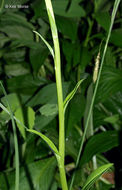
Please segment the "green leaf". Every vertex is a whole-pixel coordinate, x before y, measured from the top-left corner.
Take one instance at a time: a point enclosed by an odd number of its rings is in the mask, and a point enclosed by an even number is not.
[[[57,104],[57,97],[56,84],[54,83],[50,84],[49,84],[45,86],[37,93],[36,94],[27,104],[27,105],[33,107],[31,106],[35,106],[39,104]],[[69,82],[64,82],[63,85],[63,97],[66,97],[67,92],[68,94]]]
[[[97,180],[98,180],[99,177],[111,167],[114,165],[112,164],[106,164],[98,168],[90,174],[90,175],[87,179],[82,189],[83,190],[89,190],[95,182]]]
[[[17,92],[20,96],[20,94],[29,95],[33,95],[34,92],[42,85],[46,84],[47,82],[47,80],[41,77],[39,78],[34,77],[30,74],[21,76],[13,77],[7,80],[8,91],[9,90],[11,92]]]
[[[59,156],[59,153],[56,147],[52,141],[47,137],[41,133],[35,130],[32,130],[28,129],[26,130],[37,135],[41,137],[49,146],[52,150],[52,152],[53,150],[55,154]]]
[[[3,34],[0,34],[0,48],[2,48],[6,42],[8,42],[10,39]]]
[[[97,134],[90,138],[86,145],[81,159],[81,163],[80,164],[82,165],[90,161],[94,155],[98,154],[103,153],[113,148],[118,146],[120,142],[119,141],[119,134],[118,132],[113,130],[114,131],[109,131],[103,132],[99,134]]]
[[[39,190],[49,190],[51,185],[54,180],[54,178],[53,180],[55,172],[56,164],[56,159],[53,157],[51,157],[49,158],[37,161],[27,164],[23,167],[20,167],[20,180],[19,189],[26,190],[34,189]],[[15,171],[8,171],[6,172],[1,172],[0,175],[0,188],[3,190],[7,190],[9,184],[10,190],[15,190],[14,181]],[[30,180],[31,178],[31,182]]]
[[[74,96],[81,83],[85,80],[83,79],[81,79],[76,85],[74,89],[70,92],[64,101],[64,113],[70,101]]]
[[[116,29],[114,29],[111,34],[110,42],[116,45],[117,46],[121,47],[122,49],[122,37],[121,39],[122,33],[122,29],[120,28]]]
[[[11,107],[11,105],[10,105],[8,100],[7,98],[7,94],[5,89],[1,81],[0,82],[0,83],[3,93],[5,96],[6,101],[8,109],[9,109],[10,115],[11,120],[12,124],[14,138],[14,142],[15,156],[15,169],[16,167],[15,172],[15,189],[19,189],[19,151],[18,151],[19,149],[18,144],[18,140],[17,136],[16,127],[13,114]]]
[[[27,120],[28,124],[28,126],[31,130],[33,128],[35,119],[35,114],[34,110],[30,107],[28,107],[27,110],[27,118],[28,122]]]
[[[72,131],[75,125],[79,124],[84,113],[85,107],[85,102],[86,104],[84,96],[79,93],[77,93],[73,98],[71,101],[67,110],[66,119],[67,124],[66,122],[67,129],[66,127],[67,135],[71,135],[69,134],[72,133]]]
[[[23,112],[22,108],[18,108],[15,112],[15,116],[20,122],[24,124],[24,119]],[[20,132],[24,139],[26,138],[25,129],[20,123],[16,122],[17,123],[17,127],[18,127]]]
[[[12,112],[15,112],[17,108],[21,107],[20,106],[20,103],[18,95],[15,93],[10,93],[12,94],[8,94],[7,97],[8,100],[10,105],[11,105]],[[6,101],[6,97],[5,96],[1,98],[2,103],[8,108],[7,102]]]
[[[13,115],[14,120],[22,127],[26,129],[28,128],[17,118]],[[2,110],[5,110],[3,111],[9,115],[11,115],[9,110],[2,104],[0,102],[0,106]],[[4,114],[4,113],[3,112],[3,114]]]
[[[85,11],[81,5],[79,5],[79,2],[75,0],[73,1],[72,2],[69,9],[66,14],[67,14],[67,17],[74,17],[72,18],[77,17],[84,17],[86,15]]]
[[[104,0],[95,0],[94,4],[95,2],[95,12],[104,11],[109,11],[110,8],[112,4],[112,2],[107,0],[102,1]]]
[[[7,11],[5,14],[3,14],[0,20],[1,22],[1,26],[8,25],[13,25],[13,28],[15,24],[22,26],[23,26],[32,30],[34,29],[34,27],[31,23],[27,21],[26,17],[19,14],[17,13],[19,12],[15,13]]]
[[[77,40],[76,39],[77,34],[78,24],[79,23],[75,22],[75,20],[71,18],[67,18],[58,16],[56,18],[56,22],[59,33],[60,31],[64,36],[65,37],[66,37],[72,40],[73,41]],[[73,44],[72,45],[70,41],[69,44],[70,44],[69,47],[70,45],[69,49],[71,48]],[[64,42],[64,38],[62,42],[63,44]]]
[[[30,50],[29,56],[32,67],[36,74],[37,73],[38,73],[40,68],[45,62],[46,59],[48,55],[48,49],[45,47],[41,46],[37,48],[35,48]],[[41,43],[37,43],[35,44],[39,44]],[[36,59],[36,63],[35,65],[35,61]]]
[[[54,52],[52,48],[47,41],[43,38],[41,34],[40,34],[36,31],[32,31],[39,36],[48,48],[50,52],[54,59]]]
[[[98,91],[96,97],[96,103],[100,102],[104,102],[107,98],[111,96],[115,93],[121,90],[122,90],[122,74],[120,70],[109,66],[104,66],[101,76],[100,82],[98,87]]]
[[[58,108],[57,104],[46,104],[39,109],[39,110],[41,114],[48,117],[49,116],[56,115],[58,112]]]
[[[41,130],[49,124],[56,116],[56,114],[52,115],[51,115],[47,117],[48,116],[42,115],[37,115],[35,119],[35,123],[34,126],[35,128],[39,128]]]
[[[6,75],[11,76],[18,76],[22,75],[27,74],[29,73],[29,69],[25,68],[22,64],[12,64],[8,65],[5,65],[5,71]]]
[[[22,49],[10,49],[10,50],[5,52],[4,55],[4,59],[5,59],[7,63],[13,62],[16,63],[24,62],[25,60],[25,54],[26,52],[24,48]]]
[[[29,129],[32,129],[34,125],[35,117],[35,113],[31,107],[27,107],[26,109],[25,107],[23,111],[22,108],[18,108],[15,113],[15,117],[18,118],[16,119],[20,121],[18,122],[16,121],[18,127],[23,137],[25,138],[25,130],[24,126],[23,128],[24,124],[28,126]]]
[[[66,13],[66,9],[68,5],[68,1],[64,0],[57,1],[56,0],[52,1],[52,2],[54,10],[54,13],[57,15],[65,17],[72,17],[72,18],[76,17],[80,18],[78,17],[83,17],[85,16],[85,12],[83,8],[81,7],[77,1],[72,1],[72,3],[68,11]]]
[[[122,119],[122,91],[117,92],[115,95],[114,95],[108,98],[104,103],[105,109],[106,107],[108,111],[109,109],[109,112],[112,112],[114,114],[118,114],[120,118],[121,121]],[[121,129],[121,126],[120,127]]]
[[[110,18],[109,12],[99,12],[95,13],[95,19],[97,20],[98,24],[100,24],[107,32],[109,29],[111,19]]]
[[[15,39],[21,39],[22,41],[25,40],[33,40],[33,35],[32,31],[27,28],[24,28],[26,27],[19,25],[21,26],[17,25],[14,25],[14,27],[11,25],[5,25],[5,26],[0,28],[0,32],[1,31],[7,34],[12,40]]]
[[[104,121],[109,123],[112,124],[116,124],[119,120],[119,116],[120,115],[116,114],[109,117],[106,117],[104,120]]]

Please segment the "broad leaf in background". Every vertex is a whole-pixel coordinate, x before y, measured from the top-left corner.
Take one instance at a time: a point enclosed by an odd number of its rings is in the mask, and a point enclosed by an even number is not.
[[[90,161],[94,155],[96,155],[100,153],[103,153],[113,148],[118,146],[120,142],[119,138],[119,134],[118,132],[113,130],[114,131],[109,131],[103,132],[99,134],[97,134],[90,138],[87,143],[84,150],[81,160],[80,165],[82,165]]]
[[[95,181],[99,179],[99,177],[111,167],[114,165],[112,164],[107,164],[105,165],[104,165],[100,167],[93,171],[87,179],[82,189],[83,190],[89,190],[95,182]]]
[[[34,28],[34,27],[31,23],[27,21],[26,17],[21,15],[17,13],[10,12],[6,12],[6,14],[3,14],[3,15],[0,19],[1,26],[4,27],[6,25],[13,25],[14,28],[14,25],[18,24],[18,25],[26,27],[30,29],[31,30],[35,29]]]
[[[117,46],[121,47],[122,49],[122,37],[121,39],[122,33],[122,29],[118,28],[118,29],[113,30],[111,35],[110,42],[116,45]]]
[[[35,119],[35,123],[34,126],[35,128],[40,130],[47,126],[56,116],[56,114],[52,115],[51,115],[47,117],[48,116],[42,115],[37,115]]]
[[[107,11],[111,9],[110,8],[112,4],[112,2],[107,0],[102,1],[104,0],[95,0],[95,12],[103,11]]]
[[[85,16],[85,12],[83,8],[81,7],[77,1],[72,1],[72,2],[68,11],[66,12],[67,7],[68,5],[68,1],[66,0],[61,0],[57,1],[56,0],[52,1],[52,2],[54,10],[54,13],[57,15],[65,17],[83,17]]]
[[[8,42],[10,39],[3,34],[1,34],[0,37],[0,48],[2,48],[6,42]],[[1,58],[1,53],[0,56]]]
[[[72,40],[73,41],[77,40],[76,39],[77,32],[78,28],[78,20],[73,19],[71,18],[67,18],[59,16],[57,16],[56,19],[57,27],[59,32],[60,32],[66,37]],[[70,44],[71,46],[71,41]]]
[[[48,49],[47,48],[42,46],[42,47],[37,48],[39,49],[31,49],[30,52],[30,56],[29,54],[30,60],[30,61],[32,65],[33,70],[37,73],[42,65],[43,65],[45,60],[47,57],[48,53]]]
[[[111,21],[110,18],[109,12],[97,12],[96,14],[95,12],[95,16],[94,14],[96,21],[97,19],[98,24],[100,24],[107,32],[109,30],[110,22]]]
[[[72,2],[67,12],[67,16],[74,17],[85,17],[86,13],[82,6],[79,4],[80,2],[76,0],[72,1]]]
[[[21,104],[20,105],[20,101],[18,95],[14,93],[9,94],[7,96],[7,100],[8,98],[9,103],[11,106],[12,111],[15,112],[17,108],[19,108]],[[1,101],[5,106],[6,107],[8,108],[6,101],[6,100],[5,96],[1,98]]]
[[[56,104],[46,104],[39,109],[39,110],[41,114],[48,117],[49,116],[56,115],[58,112],[58,105]]]
[[[17,63],[21,63],[25,61],[25,56],[26,52],[25,48],[21,49],[19,48],[17,49],[13,49],[4,53],[3,58],[4,58],[6,62],[10,64],[11,62],[15,63],[19,62]]]
[[[11,76],[18,76],[22,75],[29,74],[30,70],[29,72],[29,69],[28,69],[23,66],[27,64],[25,63],[23,64],[15,64],[5,65],[5,71],[6,75],[10,77]]]
[[[45,190],[49,190],[49,188],[53,179],[55,167],[56,167],[56,161],[54,157],[53,157],[37,161],[24,166],[20,168],[20,186],[19,184],[20,190],[22,186],[22,190],[38,189]],[[2,190],[4,190],[8,189],[8,185],[10,188],[10,190],[14,190],[15,189],[14,184],[14,172],[6,172],[0,174],[0,188],[2,188]]]
[[[26,74],[28,75],[16,76],[18,77],[13,77],[7,80],[8,90],[11,92],[16,92],[20,95],[22,94],[26,95],[30,95],[32,96],[35,91],[42,85],[46,84],[47,82],[47,80],[41,77],[40,78],[36,78],[35,76],[35,78],[30,74]]]
[[[99,88],[98,86],[98,91],[96,97],[96,102],[103,102],[109,97],[113,95],[117,92],[121,90],[122,90],[122,74],[120,70],[110,67],[104,66],[100,81]]]
[[[37,93],[36,94],[28,103],[27,105],[31,106],[35,106],[41,104],[51,103],[51,104],[55,103],[53,104],[57,103],[57,98],[56,89],[56,85],[57,84],[53,83],[51,84],[50,84],[44,87]],[[63,84],[63,88],[64,98],[65,98],[68,91],[69,85],[69,83],[68,82],[64,82]]]
[[[14,25],[14,27],[10,25],[7,25],[5,26],[1,28],[0,27],[0,31],[5,33],[9,36],[11,40],[20,39],[21,41],[26,40],[33,40],[33,35],[32,31],[27,28],[23,27],[25,26]]]
[[[112,124],[116,124],[119,120],[119,115],[115,114],[117,115],[113,115],[105,118],[104,121],[109,123]]]
[[[117,92],[115,95],[114,95],[110,97],[104,102],[104,106],[106,107],[108,111],[113,113],[114,114],[118,114],[121,120],[122,120],[122,91]]]

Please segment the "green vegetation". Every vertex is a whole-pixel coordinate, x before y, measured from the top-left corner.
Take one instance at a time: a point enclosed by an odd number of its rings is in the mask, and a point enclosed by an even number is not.
[[[9,0],[0,2],[0,63],[1,88],[0,89],[1,101],[0,105],[1,109],[0,116],[0,164],[1,168],[0,175],[0,188],[3,190],[9,189],[14,190],[24,189],[29,190],[57,190],[61,189],[66,190],[76,190],[80,188],[84,190],[93,189],[99,190],[122,189],[122,183],[120,178],[121,174],[121,164],[117,161],[121,159],[122,155],[120,151],[121,143],[120,137],[121,133],[122,103],[122,93],[121,54],[122,50],[121,31],[121,16],[122,5],[119,0],[115,0],[115,2],[102,1],[86,2],[83,0],[58,0],[37,0],[33,2],[28,0],[16,1]],[[104,171],[111,177],[110,179],[103,175]],[[114,157],[118,154],[119,158]]]

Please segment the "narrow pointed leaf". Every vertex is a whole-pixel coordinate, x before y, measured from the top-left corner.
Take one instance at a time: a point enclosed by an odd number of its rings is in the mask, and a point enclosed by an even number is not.
[[[48,48],[50,52],[54,59],[54,52],[52,48],[49,44],[43,37],[41,37],[43,36],[36,31],[32,31],[35,33],[39,36]]]
[[[35,130],[28,129],[26,130],[32,133],[36,134],[42,138],[49,146],[54,152],[56,155],[59,155],[59,153],[56,147],[52,141],[47,137],[41,133]]]
[[[64,113],[70,101],[74,96],[81,83],[85,80],[83,79],[81,80],[77,83],[75,87],[68,95],[64,101]]]
[[[96,179],[97,181],[99,177],[111,167],[114,165],[112,164],[106,164],[102,166],[93,171],[87,179],[82,189],[83,190],[89,190],[96,181]]]

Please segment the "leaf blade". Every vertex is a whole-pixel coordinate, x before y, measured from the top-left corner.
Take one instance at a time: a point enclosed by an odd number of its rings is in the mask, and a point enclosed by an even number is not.
[[[111,167],[114,165],[112,164],[106,164],[102,166],[93,171],[87,179],[82,189],[83,190],[89,190],[91,187],[99,177]]]
[[[72,91],[68,94],[64,101],[64,113],[70,101],[74,96],[81,83],[85,80],[83,79],[81,79],[76,85]]]
[[[54,52],[52,48],[47,41],[43,38],[41,34],[40,34],[36,31],[32,31],[39,36],[48,48],[50,52],[54,59]]]
[[[35,134],[41,137],[49,146],[54,152],[55,154],[59,156],[59,153],[56,147],[52,141],[47,137],[41,133],[35,130],[31,129],[27,129],[27,131]]]

